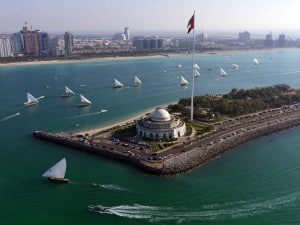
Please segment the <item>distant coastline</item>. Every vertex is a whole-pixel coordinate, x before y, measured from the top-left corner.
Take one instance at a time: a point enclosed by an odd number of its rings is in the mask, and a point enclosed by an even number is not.
[[[65,59],[57,60],[59,59],[47,60],[24,61],[16,62],[0,62],[0,67],[11,66],[26,66],[41,65],[58,64],[62,64],[82,62],[93,62],[116,61],[127,60],[146,59],[150,59],[170,57],[169,58],[190,56],[192,54],[185,52],[181,53],[158,54],[156,54],[129,56],[102,57],[75,59]],[[300,50],[299,48],[275,48],[271,49],[260,49],[238,50],[225,50],[207,51],[199,53],[195,53],[195,56],[202,56],[216,54],[220,55],[221,54],[239,54],[255,52],[269,52],[283,50]]]

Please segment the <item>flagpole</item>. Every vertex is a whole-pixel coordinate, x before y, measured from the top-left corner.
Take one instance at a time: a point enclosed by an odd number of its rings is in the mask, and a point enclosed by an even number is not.
[[[195,76],[194,63],[194,57],[195,41],[195,28],[194,26],[193,33],[193,39],[192,56],[192,85],[191,102],[191,116],[190,120],[193,121],[194,107],[194,80]],[[194,12],[194,21],[195,19],[195,10]]]

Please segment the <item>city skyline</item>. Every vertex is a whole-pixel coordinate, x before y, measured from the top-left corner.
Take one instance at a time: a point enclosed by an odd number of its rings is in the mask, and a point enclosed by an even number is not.
[[[122,30],[125,27],[130,27],[131,30],[142,31],[152,30],[161,31],[185,31],[188,20],[196,10],[196,29],[215,30],[260,30],[266,33],[271,32],[277,33],[284,32],[286,33],[292,30],[295,32],[300,31],[297,21],[300,21],[300,16],[297,11],[300,7],[300,2],[297,0],[288,0],[283,2],[279,0],[269,0],[263,1],[253,0],[249,2],[234,0],[213,0],[209,2],[204,1],[188,0],[184,2],[177,0],[167,0],[158,2],[146,0],[142,1],[132,0],[125,1],[117,0],[88,0],[79,2],[70,0],[52,1],[24,0],[12,0],[2,3],[0,17],[0,33],[10,33],[19,31],[26,21],[32,25],[33,29],[40,29],[50,32],[61,32],[65,31],[76,32],[114,32]]]

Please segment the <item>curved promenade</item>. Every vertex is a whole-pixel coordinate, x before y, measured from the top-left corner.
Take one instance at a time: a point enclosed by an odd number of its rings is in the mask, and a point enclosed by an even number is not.
[[[63,145],[73,148],[126,162],[139,168],[148,173],[163,175],[172,175],[185,172],[203,164],[212,159],[234,148],[251,140],[270,134],[284,130],[300,126],[300,104],[293,105],[264,111],[235,118],[229,118],[220,123],[215,123],[215,129],[211,132],[202,137],[197,137],[193,138],[188,142],[177,146],[157,154],[155,157],[135,154],[124,147],[106,143],[92,144],[88,140],[81,136],[70,136],[63,134],[53,134],[40,131],[36,131],[32,134],[37,138]]]

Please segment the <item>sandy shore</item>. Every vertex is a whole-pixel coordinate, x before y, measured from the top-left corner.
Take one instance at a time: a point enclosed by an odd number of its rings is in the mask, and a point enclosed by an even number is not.
[[[150,55],[148,56],[135,56],[129,57],[131,56],[121,57],[108,57],[90,58],[86,59],[66,60],[55,60],[41,61],[21,62],[16,62],[0,63],[0,67],[11,66],[25,66],[30,65],[28,66],[39,65],[59,64],[77,63],[80,62],[94,62],[113,61],[131,60],[140,59],[146,59],[159,58],[163,58],[167,56],[161,55]]]
[[[75,133],[80,134],[84,134],[89,133],[87,134],[92,135],[102,131],[108,130],[112,128],[117,126],[121,126],[135,121],[138,120],[144,116],[149,113],[151,113],[157,108],[166,108],[169,106],[167,105],[178,103],[176,102],[170,102],[170,103],[162,105],[158,105],[144,110],[136,115],[132,116],[127,119],[121,119],[118,121],[114,123],[104,126],[97,128],[88,129],[75,132]]]
[[[90,58],[86,59],[70,60],[55,60],[43,61],[21,62],[14,62],[0,63],[0,67],[7,66],[12,66],[37,65],[58,64],[76,63],[81,62],[94,62],[113,61],[132,60],[143,59],[164,58],[168,55],[168,57],[172,58],[179,57],[190,56],[191,54],[182,52],[184,53],[157,54],[157,55],[140,56],[108,57]],[[201,53],[195,53],[195,56],[202,56],[214,54],[218,55],[221,54],[240,54],[254,52],[269,52],[283,50],[300,50],[299,48],[283,48],[279,49],[260,49],[262,50],[255,49],[243,50],[239,50],[209,51]]]

